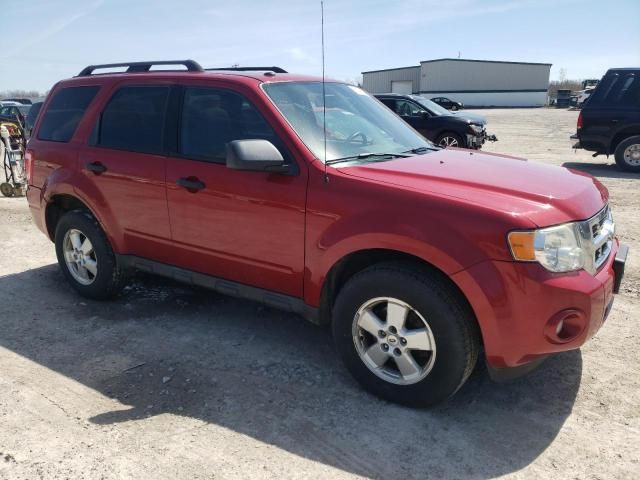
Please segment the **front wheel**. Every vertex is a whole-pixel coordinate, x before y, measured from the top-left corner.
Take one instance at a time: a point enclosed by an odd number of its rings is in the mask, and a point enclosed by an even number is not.
[[[354,276],[342,289],[335,303],[333,314],[333,333],[336,347],[348,370],[364,388],[387,400],[405,405],[424,407],[439,403],[454,394],[465,382],[475,366],[480,343],[475,318],[458,292],[436,273],[415,269],[411,265],[388,263],[370,267]]]
[[[617,166],[623,170],[640,173],[640,136],[632,136],[619,143],[615,150],[615,159]]]
[[[98,300],[112,298],[120,291],[126,280],[125,271],[118,265],[115,255],[105,234],[96,219],[88,212],[80,210],[74,210],[65,214],[58,223],[55,233],[55,243],[58,262],[64,275],[75,290],[85,297]]]
[[[444,148],[450,147],[461,148],[465,147],[463,140],[460,136],[452,132],[446,132],[437,137],[436,144]]]

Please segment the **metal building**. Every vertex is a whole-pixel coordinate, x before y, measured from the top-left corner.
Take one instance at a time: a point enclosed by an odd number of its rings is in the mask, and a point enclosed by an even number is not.
[[[372,93],[410,93],[422,95],[427,98],[444,97],[463,102],[465,106],[489,107],[494,106],[526,107],[543,106],[546,101],[551,64],[547,63],[513,62],[446,58],[421,62],[419,66],[362,72],[364,89]]]

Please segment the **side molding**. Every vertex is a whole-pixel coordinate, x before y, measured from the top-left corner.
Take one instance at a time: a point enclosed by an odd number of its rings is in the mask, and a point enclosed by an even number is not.
[[[224,279],[207,275],[140,257],[129,255],[122,255],[116,254],[117,261],[123,267],[142,271],[173,279],[182,283],[200,286],[215,291],[224,295],[251,300],[281,310],[298,314],[312,323],[320,326],[319,309],[306,304],[302,299]]]

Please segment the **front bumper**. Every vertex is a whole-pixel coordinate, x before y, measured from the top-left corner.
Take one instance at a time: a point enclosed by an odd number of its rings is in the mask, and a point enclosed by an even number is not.
[[[627,249],[615,240],[610,256],[595,275],[582,271],[559,274],[549,272],[537,263],[525,263],[502,261],[485,261],[453,276],[454,280],[466,295],[476,315],[481,329],[487,362],[491,370],[524,366],[554,353],[578,348],[594,335],[603,324],[611,309],[614,294],[619,287],[623,275]]]
[[[472,148],[477,149],[481,148],[483,144],[487,141],[495,142],[499,139],[493,134],[489,135],[484,131],[480,134],[467,134],[466,136],[467,148]]]

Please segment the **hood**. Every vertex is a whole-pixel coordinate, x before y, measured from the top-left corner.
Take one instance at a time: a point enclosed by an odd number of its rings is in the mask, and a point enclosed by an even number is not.
[[[487,121],[485,117],[481,115],[467,112],[463,112],[457,111],[459,112],[451,112],[454,117],[461,119],[466,122],[478,125],[486,125]]]
[[[516,222],[516,217],[525,217],[531,222],[540,227],[589,218],[599,211],[608,200],[608,190],[592,176],[581,172],[509,156],[474,152],[468,150],[448,148],[422,155],[340,168],[342,173],[444,197],[452,197],[514,217],[514,224],[523,225],[528,222]]]

